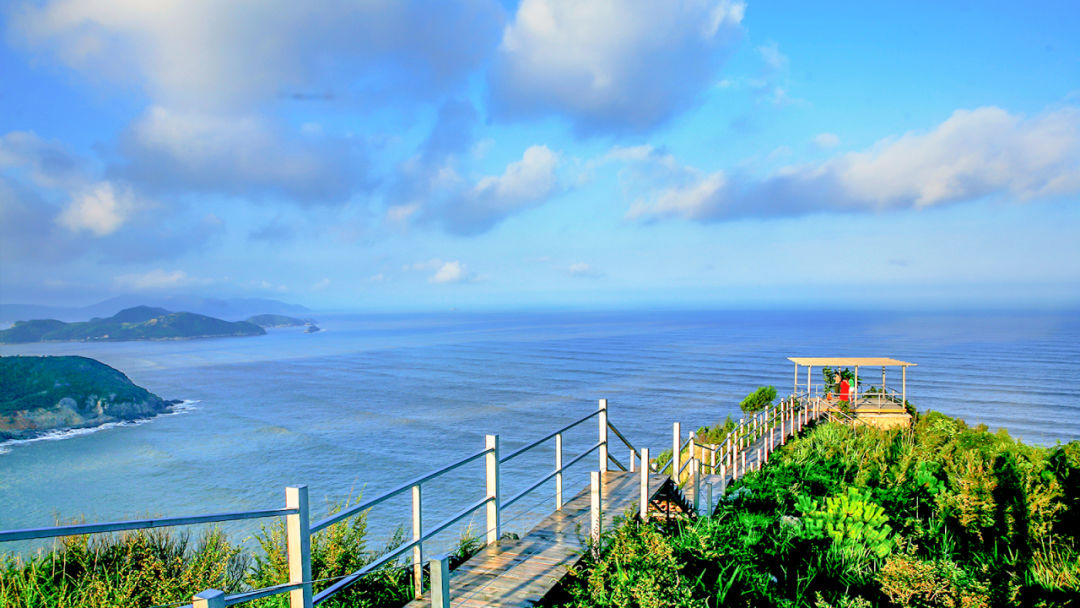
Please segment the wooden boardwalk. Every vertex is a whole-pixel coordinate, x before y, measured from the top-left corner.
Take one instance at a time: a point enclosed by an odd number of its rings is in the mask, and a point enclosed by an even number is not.
[[[557,511],[546,517],[523,537],[517,540],[503,540],[482,550],[450,573],[450,605],[455,608],[506,607],[534,606],[566,575],[568,568],[577,564],[583,558],[590,527],[590,492],[587,486]],[[615,516],[637,512],[641,485],[641,472],[610,471],[602,474],[601,500],[604,524],[608,527]],[[650,500],[658,497],[671,480],[667,475],[651,474],[647,482]],[[429,592],[421,598],[407,604],[408,608],[429,607],[431,603]]]

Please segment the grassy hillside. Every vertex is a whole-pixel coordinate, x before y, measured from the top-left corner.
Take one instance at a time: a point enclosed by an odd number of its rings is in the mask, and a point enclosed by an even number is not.
[[[548,606],[771,606],[829,608],[900,607],[1080,606],[1080,441],[1044,449],[1014,441],[1004,430],[995,433],[934,412],[920,416],[914,429],[886,431],[824,423],[776,452],[766,467],[732,486],[713,517],[670,524],[629,522],[606,535],[599,558],[589,557]]]
[[[265,335],[265,330],[255,324],[243,321],[231,322],[199,314],[184,312],[170,312],[164,309],[140,306],[121,311],[112,317],[102,319],[96,318],[86,322],[66,323],[54,320],[41,320],[17,322],[14,327],[0,332],[0,343],[20,343],[46,341],[115,341],[221,337]]]
[[[90,358],[74,356],[51,357],[12,356],[0,358],[0,416],[18,411],[52,408],[63,399],[70,398],[78,404],[85,404],[88,397],[93,396],[113,402],[154,403],[164,407],[164,402],[151,392],[134,384],[122,372]]]
[[[247,322],[266,328],[281,327],[294,327],[303,326],[311,323],[303,319],[277,314],[260,314],[248,318]]]

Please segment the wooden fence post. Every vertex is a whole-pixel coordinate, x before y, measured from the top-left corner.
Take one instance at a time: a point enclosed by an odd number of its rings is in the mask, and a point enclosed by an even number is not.
[[[192,608],[225,608],[225,594],[219,590],[211,589],[207,589],[193,596]]]
[[[599,472],[606,472],[608,469],[608,424],[607,399],[599,399],[599,440],[600,445],[599,452],[600,465]]]
[[[562,470],[563,466],[563,437],[561,432],[555,435],[555,470],[556,468],[555,481],[556,511],[561,511],[563,504],[563,474]]]
[[[642,466],[641,467],[639,505],[639,515],[642,521],[647,521],[649,498],[648,494],[649,476],[649,448],[642,448],[641,453]]]
[[[423,589],[423,563],[422,538],[422,499],[421,486],[417,484],[412,486],[412,539],[415,544],[412,549],[412,560],[414,595],[416,599],[421,598]]]
[[[593,551],[598,553],[602,522],[601,485],[601,473],[593,470],[590,474],[590,536],[594,544]]]
[[[297,509],[297,513],[286,516],[286,536],[289,583],[302,583],[302,587],[289,591],[289,608],[312,608],[313,604],[311,577],[310,532],[308,489],[306,485],[286,488],[286,509]]]
[[[444,553],[437,556],[430,560],[429,564],[431,596],[431,604],[432,608],[450,608],[450,592],[449,588],[450,578],[448,566],[449,560],[449,554]]]
[[[681,428],[679,422],[673,422],[673,429],[672,468],[672,476],[677,486],[680,482],[681,448]]]
[[[489,451],[485,458],[486,480],[486,495],[489,500],[486,504],[486,542],[488,546],[497,542],[501,536],[501,499],[499,477],[499,435],[485,435],[485,446]]]

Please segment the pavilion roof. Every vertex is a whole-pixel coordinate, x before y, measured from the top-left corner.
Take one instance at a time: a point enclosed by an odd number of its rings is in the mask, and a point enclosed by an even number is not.
[[[902,361],[896,359],[881,357],[789,357],[788,359],[798,365],[820,367],[824,366],[835,367],[846,367],[865,366],[869,367],[878,366],[886,366],[884,367],[896,366],[905,367],[918,365],[914,363]]]

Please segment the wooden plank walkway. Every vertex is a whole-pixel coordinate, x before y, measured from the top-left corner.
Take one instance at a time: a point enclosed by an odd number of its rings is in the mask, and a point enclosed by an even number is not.
[[[534,606],[566,575],[568,568],[579,563],[583,556],[590,527],[590,494],[588,486],[557,511],[548,516],[519,540],[503,540],[482,550],[449,573],[451,606],[455,608],[508,607]],[[615,471],[602,474],[601,500],[604,525],[609,527],[614,517],[625,514],[629,510],[636,513],[640,495],[641,473]],[[648,484],[649,500],[657,497],[669,479],[667,475],[650,474]],[[429,594],[407,604],[408,608],[429,607],[431,603]]]

